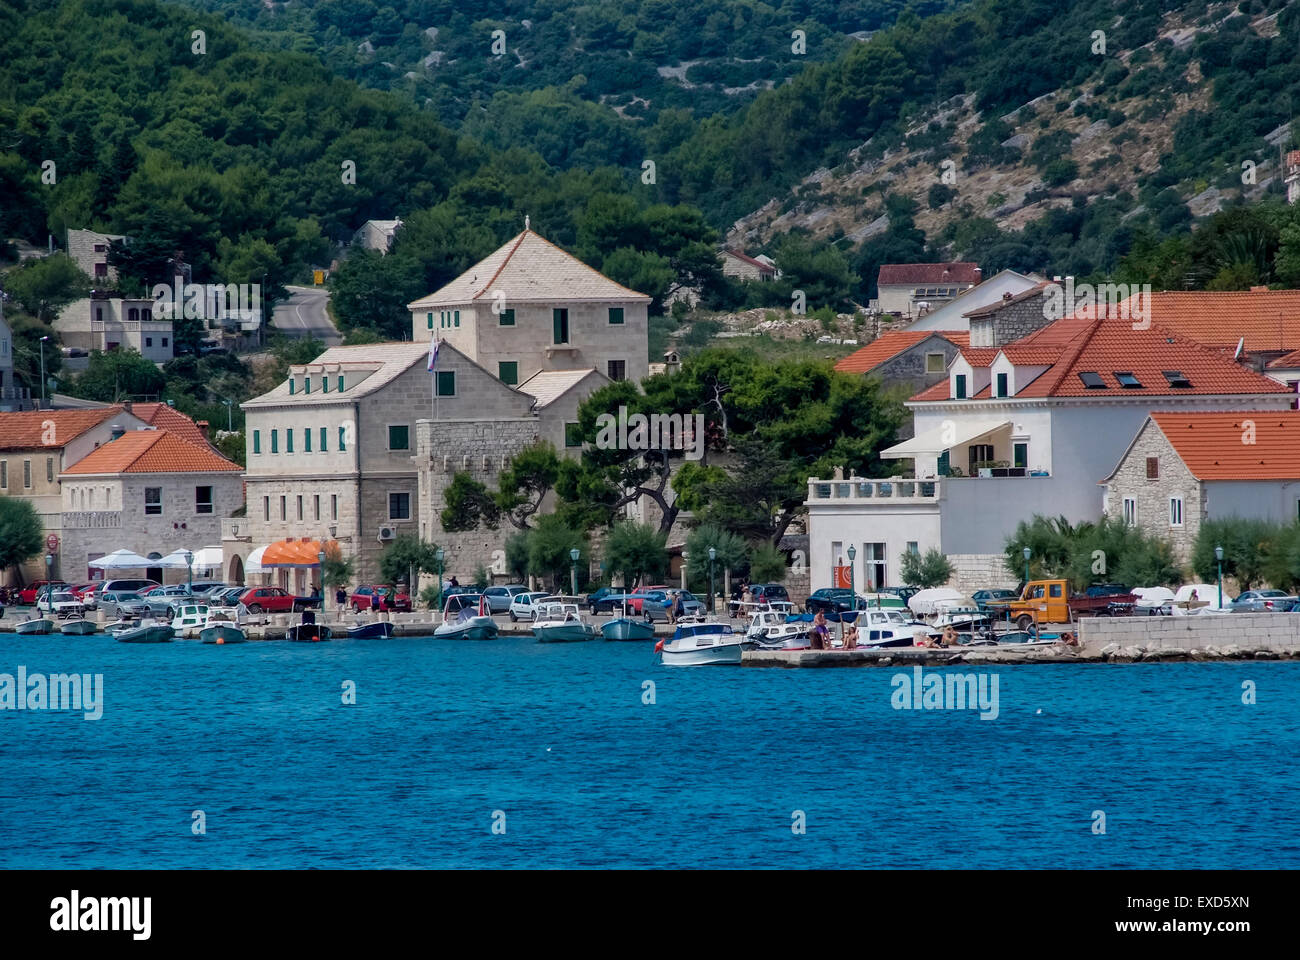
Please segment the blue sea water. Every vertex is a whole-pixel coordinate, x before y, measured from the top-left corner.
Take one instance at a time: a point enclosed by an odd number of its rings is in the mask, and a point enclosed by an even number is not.
[[[1300,662],[975,667],[998,677],[999,717],[982,721],[974,710],[893,710],[890,668],[801,670],[661,667],[647,642],[540,645],[522,637],[475,643],[408,638],[304,644],[283,643],[127,645],[105,637],[0,637],[0,673],[103,673],[105,690],[103,719],[88,722],[78,713],[0,710],[0,866],[12,868],[514,867],[1219,868],[1300,866],[1296,758],[1300,753]],[[356,705],[342,703],[345,680],[356,683]],[[1257,704],[1241,702],[1246,680],[1255,683]],[[195,810],[205,813],[206,834],[191,832]],[[791,831],[795,810],[804,812],[806,834]],[[1105,812],[1105,834],[1093,833],[1094,811]],[[494,810],[503,812],[505,832],[493,834]],[[654,681],[654,704],[644,704],[645,681]]]

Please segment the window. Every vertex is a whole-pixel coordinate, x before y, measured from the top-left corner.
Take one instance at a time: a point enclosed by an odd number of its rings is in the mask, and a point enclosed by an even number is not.
[[[270,500],[269,496],[263,496],[264,516],[264,521],[270,521],[270,506],[269,504]]]
[[[1009,394],[1009,375],[1006,373],[997,373],[997,397],[1007,397]]]
[[[626,379],[626,361],[622,360],[611,360],[607,362],[607,372],[610,379],[616,381],[621,381]]]
[[[145,337],[145,346],[150,349],[153,345],[153,341],[152,337]]]
[[[405,520],[410,519],[410,493],[389,493],[389,520]]]
[[[433,313],[428,311],[427,316],[427,328],[432,331],[433,328]]]
[[[1122,388],[1129,389],[1141,388],[1142,385],[1136,376],[1131,372],[1115,372],[1114,376]]]
[[[1127,497],[1123,499],[1122,509],[1123,507],[1123,519],[1125,524],[1131,526],[1136,526],[1137,516],[1136,499]]]
[[[919,555],[919,542],[915,541],[908,541],[906,545],[907,552],[912,555]]]
[[[292,395],[295,393],[295,382],[292,376],[288,383],[289,389],[289,394]]]
[[[1013,443],[1013,467],[1018,468],[1027,468],[1027,443],[1021,442]]]
[[[1174,370],[1165,370],[1161,372],[1167,380],[1171,388],[1180,389],[1188,389],[1192,386],[1189,380],[1180,371]]]
[[[0,488],[7,489],[8,487],[8,461],[6,460],[0,462]]]
[[[459,309],[454,312],[454,326],[459,328],[460,324],[460,320]]]
[[[575,422],[566,422],[564,426],[565,446],[567,448],[581,447],[583,442],[579,423]]]
[[[518,382],[518,361],[512,361],[506,362],[504,361],[498,363],[498,375],[500,380],[504,383],[510,385],[516,385]]]
[[[409,450],[409,425],[388,425],[388,448],[391,450]]]
[[[327,427],[319,427],[319,452],[327,452]]]
[[[302,521],[304,518],[304,499],[302,495],[297,495],[296,500],[296,516],[298,521]]]
[[[503,310],[499,315],[499,326],[516,326],[515,313],[513,308]]]
[[[278,453],[278,430],[273,429],[270,434],[271,438],[271,448],[270,452],[274,454]]]
[[[310,387],[311,379],[310,375],[306,375],[304,378],[303,390],[304,394],[310,394]]]
[[[279,497],[280,517],[281,521],[287,520],[287,498],[284,494]]]
[[[321,519],[320,512],[320,495],[313,495],[313,506],[314,520],[318,521]]]
[[[31,461],[28,459],[24,461],[24,488],[29,489],[32,487]]]
[[[337,377],[337,392],[343,392],[345,388],[344,375],[340,374]]]
[[[161,345],[163,348],[167,348],[169,344],[169,341],[167,337],[163,337],[161,340]]]
[[[955,380],[955,399],[965,399],[967,396],[967,380],[966,375],[956,375]]]
[[[213,513],[213,497],[212,493],[213,489],[211,486],[196,486],[195,491],[195,510],[196,514],[209,514]]]
[[[1169,502],[1170,514],[1170,525],[1174,527],[1179,527],[1183,526],[1183,502],[1182,498],[1170,498]]]
[[[436,376],[436,396],[441,397],[451,397],[456,395],[455,371],[439,371]]]
[[[329,393],[329,382],[328,375],[322,375],[321,380],[321,393]]]
[[[94,263],[94,273],[95,277],[106,277],[107,273],[107,263]]]
[[[612,325],[620,325],[624,323],[624,308],[615,308],[611,307],[608,311],[608,322]]]
[[[312,452],[312,433],[311,428],[304,428],[304,452],[308,453]]]
[[[1146,478],[1149,480],[1155,480],[1159,479],[1159,457],[1147,457],[1145,462],[1146,466]]]
[[[331,520],[337,521],[338,517],[338,497],[336,494],[331,496]]]
[[[162,515],[162,487],[145,487],[144,491],[145,515]]]
[[[291,454],[294,452],[294,443],[293,445],[294,430],[291,428],[286,429],[286,453]]]
[[[253,453],[256,455],[261,453],[260,430],[254,430],[252,435],[253,439]]]
[[[340,452],[346,452],[346,428],[343,426],[339,426],[338,431],[338,448]]]
[[[873,592],[886,585],[886,556],[884,543],[863,543],[863,559],[865,571],[865,585],[868,591]]]
[[[133,307],[128,309],[128,322],[134,323],[139,322],[139,312],[138,308]]]
[[[941,352],[937,353],[927,353],[925,360],[925,372],[928,374],[941,374],[946,370],[945,354]]]
[[[54,458],[50,457],[46,457],[46,469],[47,483],[52,483],[54,479]]]
[[[569,343],[569,321],[568,310],[563,308],[553,309],[553,340],[554,344],[565,344]]]
[[[980,465],[986,465],[994,460],[994,449],[992,445],[986,444],[971,444],[968,449],[968,463],[970,475],[976,475]]]
[[[1063,585],[1059,583],[1053,583],[1049,585],[1049,597],[1058,599],[1063,596]]]
[[[1093,371],[1085,371],[1077,373],[1080,379],[1086,389],[1105,389],[1105,383],[1099,374]]]

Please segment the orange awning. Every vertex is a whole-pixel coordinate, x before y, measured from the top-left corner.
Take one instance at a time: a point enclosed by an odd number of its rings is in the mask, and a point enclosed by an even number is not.
[[[318,554],[323,551],[332,555],[338,552],[337,540],[321,541],[307,538],[295,539],[291,538],[274,542],[266,547],[260,562],[263,568],[318,568],[320,564]]]

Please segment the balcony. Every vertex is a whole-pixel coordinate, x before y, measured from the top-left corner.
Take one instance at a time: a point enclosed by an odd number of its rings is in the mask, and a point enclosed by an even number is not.
[[[63,513],[62,520],[63,529],[67,530],[76,529],[99,529],[120,528],[122,524],[122,516],[120,511],[71,511]]]
[[[251,542],[251,531],[252,525],[247,517],[235,517],[231,518],[221,518],[220,525],[221,539]]]
[[[858,478],[839,480],[825,480],[810,478],[808,482],[808,500],[810,504],[822,502],[834,502],[937,503],[942,497],[941,481],[936,480],[920,480],[913,478],[892,478],[887,480]]]

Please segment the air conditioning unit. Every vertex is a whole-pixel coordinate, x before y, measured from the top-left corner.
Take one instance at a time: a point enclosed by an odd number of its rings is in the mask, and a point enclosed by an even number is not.
[[[393,540],[396,538],[396,531],[394,527],[385,526],[380,528],[377,538],[379,542],[385,542]]]

